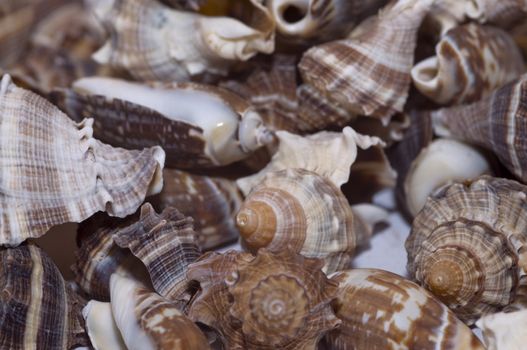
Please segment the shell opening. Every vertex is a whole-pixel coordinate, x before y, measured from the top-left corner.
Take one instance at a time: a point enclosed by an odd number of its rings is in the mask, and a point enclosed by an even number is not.
[[[303,36],[309,36],[315,27],[309,11],[310,4],[310,0],[275,0],[269,5],[278,29],[282,34],[296,36],[298,35]]]
[[[433,95],[441,88],[441,84],[439,84],[438,75],[439,77],[439,62],[437,56],[433,56],[420,62],[413,67],[411,71],[411,76],[413,81],[415,85],[419,90],[419,91],[428,96]]]

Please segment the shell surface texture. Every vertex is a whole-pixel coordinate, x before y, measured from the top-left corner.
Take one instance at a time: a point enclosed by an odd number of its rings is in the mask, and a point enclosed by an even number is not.
[[[165,156],[164,151],[158,146],[138,151],[130,151],[111,147],[93,138],[93,120],[88,119],[76,124],[54,106],[37,95],[14,85],[6,74],[1,81],[0,102],[0,129],[1,135],[0,157],[0,245],[16,245],[28,238],[41,236],[52,226],[68,222],[80,222],[98,211],[105,211],[114,216],[124,217],[135,212],[146,196],[160,191],[162,186],[161,174]]]
[[[483,176],[475,179],[442,187],[429,198],[424,207],[414,219],[411,232],[406,242],[406,249],[408,253],[408,270],[417,281],[434,294],[455,312],[461,319],[470,324],[474,322],[482,315],[498,311],[513,302],[516,295],[525,290],[527,261],[525,252],[527,240],[525,236],[527,231],[527,187],[512,180]]]
[[[515,350],[520,350],[525,347],[527,340],[527,334],[525,331],[525,327],[527,324],[527,310],[523,310],[512,312],[501,312],[483,317],[476,322],[477,327],[482,329],[485,342],[488,350],[498,350],[502,349]]]

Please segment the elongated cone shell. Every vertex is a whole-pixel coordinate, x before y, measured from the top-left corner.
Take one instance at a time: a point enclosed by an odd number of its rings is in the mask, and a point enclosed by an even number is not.
[[[488,23],[497,25],[504,28],[509,28],[523,19],[524,19],[527,14],[527,4],[522,0],[504,0],[500,1],[486,0],[477,0],[473,1],[466,1],[466,11],[468,18],[475,19],[483,23]]]
[[[226,74],[228,66],[238,61],[245,61],[260,52],[269,53],[274,52],[274,24],[267,9],[256,0],[251,0],[252,10],[252,22],[247,25],[235,19],[226,17],[210,17],[191,12],[173,10],[155,1],[145,0],[112,0],[104,1],[90,0],[93,10],[108,30],[110,38],[106,43],[93,57],[97,62],[125,70],[138,80],[178,81],[187,80],[192,76],[205,73]]]
[[[189,278],[198,280],[202,289],[190,307],[189,314],[196,320],[215,327],[214,317],[210,320],[213,308],[218,308],[229,315],[223,317],[226,323],[219,323],[219,330],[225,346],[230,349],[266,349],[270,346],[282,349],[315,349],[319,340],[327,331],[336,327],[340,323],[331,310],[330,303],[335,296],[335,285],[329,281],[321,270],[322,262],[316,259],[310,259],[291,253],[274,254],[261,249],[255,258],[235,257],[237,253],[231,252],[229,258],[214,253],[189,268]],[[219,295],[224,295],[227,302],[218,305]],[[215,294],[211,293],[211,288],[217,288]],[[237,265],[236,260],[243,261]]]
[[[13,248],[0,248],[0,348],[16,350],[37,349],[71,349],[84,346],[89,346],[90,342],[84,329],[84,322],[81,312],[85,302],[67,285],[58,269],[47,255],[34,244],[28,244]]]
[[[123,217],[136,211],[146,195],[160,192],[162,185],[161,171],[163,167],[165,154],[159,146],[139,151],[130,151],[111,147],[93,138],[92,119],[87,119],[77,124],[44,99],[26,90],[16,87],[11,81],[9,75],[2,78],[0,93],[0,129],[2,144],[0,150],[0,245],[16,245],[28,238],[41,236],[52,226],[68,222],[79,222],[99,211],[104,211],[113,216]]]
[[[511,180],[483,176],[471,181],[444,186],[430,197],[421,211],[415,218],[406,245],[408,256],[408,270],[415,279],[439,298],[467,323],[472,323],[482,315],[498,311],[514,301],[515,295],[526,288],[527,257],[524,252],[527,246],[527,187]]]
[[[523,182],[527,182],[527,121],[525,117],[527,105],[527,75],[523,75],[518,79],[497,90],[486,99],[471,104],[437,110],[431,114],[435,133],[441,136],[456,138],[479,145],[494,152],[503,165]]]
[[[242,204],[243,198],[235,182],[227,179],[195,175],[190,173],[172,169],[164,169],[163,173],[164,183],[163,189],[159,195],[150,200],[158,210],[168,207],[175,207],[180,209],[183,214],[194,218],[195,233],[198,246],[203,250],[207,250],[233,242],[238,239],[239,233],[235,223],[235,216]]]
[[[229,164],[249,156],[251,152],[271,141],[272,137],[258,114],[249,102],[235,94],[215,86],[189,83],[160,84],[152,86],[129,82],[124,80],[99,77],[91,77],[78,80],[73,85],[73,90],[58,90],[53,96],[58,105],[76,120],[95,115],[94,132],[97,137],[116,146],[128,148],[136,148],[160,145],[167,151],[167,166],[182,168],[212,167]]]
[[[473,349],[484,350],[483,346],[467,326],[462,322],[444,305],[422,287],[395,274],[386,271],[374,269],[357,269],[338,272],[331,276],[331,281],[338,282],[337,298],[332,304],[336,315],[343,322],[338,329],[331,331],[327,337],[327,341],[331,349],[338,350],[342,349],[403,350],[417,349],[466,350]]]
[[[348,39],[336,41],[313,47],[305,53],[299,66],[304,81],[347,109],[359,114],[379,118],[387,122],[394,113],[402,111],[406,101],[411,80],[410,73],[412,66],[417,37],[417,32],[433,1],[427,0],[402,0],[382,10],[375,18],[362,23]]]
[[[512,312],[508,313],[502,312],[485,316],[480,319],[476,322],[477,327],[482,329],[485,342],[487,346],[487,350],[498,350],[502,349],[513,350],[520,350],[525,347],[527,340],[527,332],[525,332],[525,328],[527,325],[527,310],[522,310],[520,311]]]
[[[113,316],[128,349],[155,350],[183,350],[190,349],[203,350],[210,349],[207,339],[198,327],[182,313],[178,309],[174,304],[151,291],[140,283],[130,278],[114,274],[111,278],[111,303]]]
[[[456,104],[474,102],[488,95],[496,89],[517,78],[525,71],[523,58],[511,35],[501,29],[474,23],[470,23],[450,29],[441,39],[436,48],[436,55],[418,63],[411,71],[413,82],[419,91],[436,102],[442,104]]]

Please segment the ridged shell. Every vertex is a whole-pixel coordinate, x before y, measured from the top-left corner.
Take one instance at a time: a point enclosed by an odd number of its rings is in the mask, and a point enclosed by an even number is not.
[[[441,39],[436,48],[436,55],[418,63],[411,71],[413,81],[418,90],[435,102],[442,104],[455,104],[475,102],[488,95],[496,89],[517,78],[525,71],[523,58],[512,37],[506,32],[498,28],[480,25],[475,23],[470,23],[450,29]]]
[[[239,232],[235,225],[235,216],[242,204],[243,198],[235,182],[224,178],[195,175],[190,173],[172,169],[164,169],[163,173],[164,183],[163,189],[159,195],[154,198],[150,198],[150,202],[159,210],[169,207],[180,208],[183,214],[194,218],[194,222],[197,243],[202,250],[207,250],[233,242],[239,238]]]
[[[113,316],[128,349],[155,350],[185,350],[190,349],[203,350],[210,349],[207,339],[198,327],[182,313],[178,309],[175,305],[136,281],[130,278],[114,274],[111,278],[111,303]]]
[[[476,0],[472,1],[467,1],[466,10],[467,16],[483,23],[491,23],[505,28],[509,28],[520,20],[524,19],[527,14],[527,4],[522,0],[502,0],[498,1],[490,0]]]
[[[247,25],[235,19],[226,17],[210,17],[190,12],[173,10],[155,1],[145,0],[114,0],[102,1],[92,0],[90,2],[98,18],[103,22],[111,37],[107,42],[93,57],[97,62],[125,70],[138,80],[180,81],[187,80],[192,76],[205,73],[225,74],[229,65],[246,60],[260,52],[272,53],[274,49],[274,24],[268,11],[256,0],[251,0],[252,10],[252,22]]]
[[[332,303],[336,316],[343,321],[338,329],[331,331],[327,337],[327,341],[331,349],[338,350],[342,349],[401,350],[419,349],[464,350],[474,349],[483,350],[483,346],[469,328],[464,324],[445,306],[423,288],[395,274],[386,271],[373,269],[357,269],[335,273],[330,280],[339,283],[336,300]]]
[[[163,167],[165,154],[159,146],[139,151],[130,151],[111,147],[93,138],[92,120],[88,119],[76,124],[49,102],[29,91],[16,87],[11,81],[9,75],[2,77],[0,93],[0,137],[2,141],[0,149],[0,245],[16,245],[28,238],[41,236],[52,226],[68,222],[79,222],[99,211],[105,211],[114,216],[123,217],[135,212],[146,196],[160,191],[162,184],[161,172]]]
[[[447,137],[453,137],[482,146],[494,152],[503,165],[522,181],[527,183],[527,118],[525,118],[527,102],[527,75],[522,75],[519,79],[512,82],[495,91],[492,95],[478,102],[471,104],[442,109],[432,113],[432,120],[436,134]]]
[[[348,39],[336,41],[313,47],[304,54],[299,66],[304,81],[314,87],[330,99],[335,101],[348,110],[358,114],[376,117],[387,122],[394,113],[402,111],[407,98],[411,80],[410,73],[412,66],[417,37],[417,32],[433,1],[427,0],[402,0],[383,9],[376,17],[362,23]]]
[[[81,120],[87,116],[96,116],[94,127],[95,135],[105,141],[120,147],[133,148],[161,145],[167,153],[167,166],[185,168],[208,167],[225,165],[247,157],[251,152],[272,140],[270,133],[262,124],[261,118],[249,102],[230,92],[213,86],[187,83],[162,84],[151,86],[111,78],[93,77],[81,79],[73,84],[74,90],[63,90],[55,93],[54,97],[60,107],[77,120]]]
[[[527,248],[527,187],[511,180],[483,176],[471,181],[444,186],[430,197],[421,212],[415,217],[410,235],[405,245],[408,253],[408,270],[415,279],[439,298],[447,305],[464,321],[472,323],[481,315],[498,311],[514,301],[516,293],[526,288],[527,279],[521,278],[527,274],[527,256],[524,252]]]
[[[523,310],[521,311],[506,313],[502,312],[485,316],[480,319],[476,322],[477,327],[482,329],[485,342],[487,346],[487,350],[500,350],[504,349],[511,350],[522,350],[527,342],[527,332],[524,331],[527,324],[527,310]]]
[[[199,281],[202,289],[192,303],[189,310],[190,317],[196,321],[204,323],[217,329],[220,333],[225,346],[230,349],[267,349],[271,347],[281,349],[315,349],[319,340],[327,331],[336,327],[340,323],[331,310],[330,303],[335,296],[335,285],[329,281],[321,270],[322,262],[316,259],[308,259],[296,254],[287,253],[275,254],[262,249],[254,259],[244,256],[237,258],[235,254],[244,254],[231,252],[229,258],[216,253],[204,257],[198,262],[190,267],[188,274],[189,278]],[[223,322],[217,322],[216,316],[219,311]],[[220,298],[224,299],[221,304],[217,304]],[[243,261],[240,265],[236,260]]]
[[[13,248],[0,248],[0,348],[14,350],[39,349],[69,349],[91,345],[84,328],[84,322],[81,311],[85,302],[71,290],[50,258],[34,244],[28,244]]]

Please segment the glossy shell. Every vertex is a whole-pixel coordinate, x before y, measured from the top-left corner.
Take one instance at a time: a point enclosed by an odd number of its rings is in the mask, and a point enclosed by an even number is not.
[[[527,334],[525,331],[525,325],[527,325],[527,310],[523,310],[519,311],[507,313],[502,312],[485,316],[480,319],[476,322],[477,327],[482,329],[485,342],[487,346],[487,350],[498,350],[502,349],[513,350],[521,350],[527,341]]]

